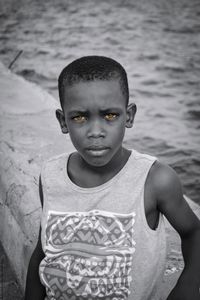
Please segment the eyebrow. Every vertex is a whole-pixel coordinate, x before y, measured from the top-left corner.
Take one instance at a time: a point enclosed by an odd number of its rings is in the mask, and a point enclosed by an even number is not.
[[[117,111],[117,112],[121,111],[121,108],[115,107],[111,107],[109,108],[100,110],[100,112],[104,113],[108,112],[112,112]]]
[[[68,115],[81,114],[85,114],[89,112],[86,110],[72,110],[74,111],[70,111],[69,110]]]

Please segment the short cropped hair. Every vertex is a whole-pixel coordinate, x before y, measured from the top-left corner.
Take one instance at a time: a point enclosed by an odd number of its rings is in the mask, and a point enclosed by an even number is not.
[[[75,60],[65,67],[60,74],[58,80],[58,84],[59,96],[62,109],[63,109],[64,95],[65,88],[67,88],[67,86],[71,86],[76,83],[83,82],[99,80],[111,80],[118,79],[120,85],[122,93],[125,97],[126,105],[128,105],[129,97],[129,92],[127,75],[125,70],[120,63],[108,57],[100,56],[85,56]]]

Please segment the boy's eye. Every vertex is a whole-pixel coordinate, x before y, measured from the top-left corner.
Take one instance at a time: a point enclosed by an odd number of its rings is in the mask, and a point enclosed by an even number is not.
[[[108,121],[112,121],[116,119],[117,118],[117,114],[113,113],[109,113],[107,114],[106,114],[104,118]]]
[[[82,123],[82,122],[86,121],[86,117],[84,116],[79,115],[81,116],[76,116],[72,118],[72,120],[78,123]]]

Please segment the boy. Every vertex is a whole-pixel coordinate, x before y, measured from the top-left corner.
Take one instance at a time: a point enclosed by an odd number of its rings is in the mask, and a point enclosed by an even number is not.
[[[110,58],[98,56],[87,56],[74,61],[61,72],[59,79],[59,93],[62,110],[58,109],[56,115],[64,134],[68,133],[77,151],[70,154],[62,154],[48,161],[41,171],[40,190],[43,212],[38,243],[30,261],[27,278],[26,300],[54,299],[93,300],[160,300],[159,290],[165,263],[165,240],[163,216],[164,214],[181,236],[185,267],[175,287],[169,295],[167,300],[196,300],[200,298],[199,290],[200,278],[200,222],[184,200],[180,183],[174,171],[156,160],[156,158],[127,149],[122,146],[125,130],[132,127],[137,105],[128,103],[129,95],[126,72],[120,64]]]

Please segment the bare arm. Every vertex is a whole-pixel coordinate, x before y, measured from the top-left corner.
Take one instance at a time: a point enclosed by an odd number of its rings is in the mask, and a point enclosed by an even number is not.
[[[44,300],[46,293],[44,286],[41,284],[39,276],[39,265],[42,260],[44,257],[44,253],[42,249],[41,240],[41,227],[39,233],[38,241],[29,263],[26,281],[25,298],[25,300]],[[41,177],[39,180],[39,188],[40,198],[42,206],[43,206],[43,197],[41,183]]]
[[[167,300],[195,300],[200,299],[199,289],[200,283],[200,222],[187,203],[183,196],[181,185],[177,175],[171,168],[161,164],[157,164],[156,169],[154,181],[158,208],[166,217],[179,234],[182,242],[182,249],[185,265],[184,269],[175,287],[169,296]]]
[[[44,254],[42,250],[41,241],[41,228],[40,231],[37,245],[31,257],[29,264],[27,275],[26,283],[25,296],[25,300],[44,300],[46,293],[44,286],[41,283],[39,277],[39,265],[41,261],[44,257]]]

